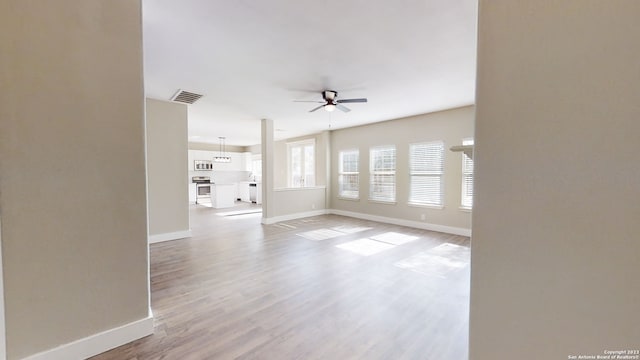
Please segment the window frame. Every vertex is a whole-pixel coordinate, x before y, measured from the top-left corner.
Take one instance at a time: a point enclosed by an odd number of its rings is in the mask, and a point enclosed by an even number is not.
[[[316,165],[316,142],[314,138],[290,142],[286,143],[287,149],[287,187],[292,188],[296,188],[315,187],[317,170]],[[301,148],[301,179],[302,181],[300,186],[295,186],[292,176],[292,149],[297,148]],[[306,171],[306,158],[304,148],[310,145],[313,147],[313,153],[312,157],[313,163],[313,183],[309,185],[305,181],[307,176]]]
[[[251,172],[253,179],[257,182],[261,182],[262,178],[262,155],[260,154],[256,154],[251,156]],[[256,167],[261,171],[257,171]],[[260,166],[256,166],[257,163]]]
[[[395,145],[379,145],[377,146],[371,146],[369,150],[369,188],[368,201],[373,202],[387,204],[397,204],[397,149]],[[374,183],[374,177],[377,175],[392,175],[393,181],[393,197],[391,198],[373,197],[373,191],[376,186]],[[393,158],[394,166],[393,170],[383,170],[375,171],[374,161],[375,163],[374,151],[379,150],[393,149]]]
[[[445,174],[444,167],[445,161],[444,140],[434,140],[432,141],[424,141],[409,144],[408,160],[409,164],[408,171],[409,179],[409,183],[407,204],[411,206],[424,207],[438,209],[444,209],[445,195],[445,189],[444,182]],[[414,158],[414,152],[413,148],[416,146],[429,146],[431,145],[436,145],[439,147],[440,155],[440,169],[436,170],[427,170],[415,171],[413,166]],[[439,197],[439,203],[435,203],[424,201],[416,200],[413,191],[413,180],[418,177],[432,178],[436,177],[438,178],[439,194],[436,195]]]
[[[461,176],[460,209],[463,210],[469,211],[473,209],[474,171],[474,165],[473,159],[468,156],[462,151],[462,163]],[[468,196],[464,194],[467,190],[466,183],[466,177],[471,177],[470,181],[471,183],[471,197],[470,195],[471,202],[466,204],[465,200]],[[462,145],[474,145],[474,138],[468,137],[470,138],[462,138]],[[471,169],[470,172],[466,170],[468,169],[467,165],[470,161],[471,165]]]
[[[355,200],[359,200],[360,198],[360,159],[359,149],[347,149],[343,150],[340,150],[338,154],[338,199]],[[355,196],[351,196],[343,194],[343,176],[354,175],[356,176],[356,185]],[[347,154],[352,154],[355,153],[356,159],[356,171],[344,171],[344,156]]]

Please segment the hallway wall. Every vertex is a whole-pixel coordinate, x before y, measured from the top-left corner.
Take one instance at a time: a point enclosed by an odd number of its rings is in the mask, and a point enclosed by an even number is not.
[[[141,16],[140,2],[127,0],[97,1],[68,0],[55,2],[8,0],[0,4],[0,81],[4,89],[0,97],[0,208],[2,215],[2,249],[5,292],[7,349],[9,359],[18,359],[147,318],[149,314],[147,225],[145,180],[144,115]]]

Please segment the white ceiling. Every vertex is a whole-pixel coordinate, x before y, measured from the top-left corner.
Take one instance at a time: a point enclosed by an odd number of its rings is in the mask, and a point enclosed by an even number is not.
[[[475,77],[477,0],[404,0],[400,1],[330,0],[321,1],[299,0],[143,0],[145,87],[148,97],[168,100],[179,88],[205,95],[189,108],[189,141],[218,143],[218,136],[226,136],[228,145],[251,145],[260,143],[260,118],[273,119],[278,139],[436,111],[474,103]],[[369,98],[367,104],[346,104],[352,109],[350,113],[318,111],[309,113],[316,103],[294,103],[293,100],[321,100],[320,92],[326,89],[337,90],[340,98]]]

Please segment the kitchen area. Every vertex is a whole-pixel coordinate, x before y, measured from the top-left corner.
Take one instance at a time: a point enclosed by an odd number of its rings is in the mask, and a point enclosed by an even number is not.
[[[225,152],[222,157],[218,151],[188,149],[189,197],[189,203],[217,209],[224,208],[231,208],[245,203],[262,204],[262,185],[260,180],[261,172],[259,155],[254,156],[249,152]]]

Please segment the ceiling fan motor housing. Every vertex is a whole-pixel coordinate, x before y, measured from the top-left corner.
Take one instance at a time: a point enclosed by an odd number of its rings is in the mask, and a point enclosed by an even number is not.
[[[323,99],[329,102],[333,102],[337,96],[337,92],[335,91],[330,90],[327,90],[323,91]]]
[[[318,106],[308,112],[314,112],[322,108],[329,112],[333,111],[336,108],[346,113],[351,111],[350,109],[343,105],[343,103],[367,103],[367,98],[347,99],[336,100],[338,94],[337,91],[329,90],[325,90],[321,92],[325,104]],[[320,101],[314,101],[304,100],[298,102],[308,102],[323,103]]]

